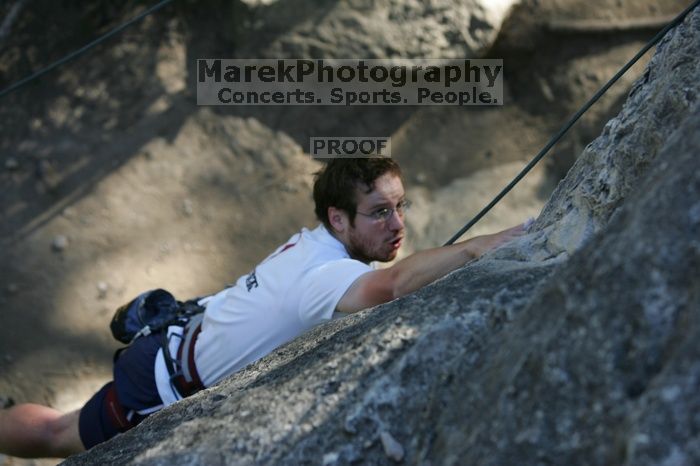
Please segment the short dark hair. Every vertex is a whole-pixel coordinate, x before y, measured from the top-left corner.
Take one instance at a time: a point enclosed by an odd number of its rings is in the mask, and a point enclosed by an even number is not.
[[[333,159],[315,174],[313,193],[316,216],[326,227],[329,231],[333,231],[328,216],[328,208],[333,207],[343,210],[348,213],[350,224],[354,226],[357,204],[356,189],[360,189],[367,193],[373,192],[374,182],[388,172],[401,178],[401,170],[398,164],[391,158],[384,158],[374,157],[368,158]]]

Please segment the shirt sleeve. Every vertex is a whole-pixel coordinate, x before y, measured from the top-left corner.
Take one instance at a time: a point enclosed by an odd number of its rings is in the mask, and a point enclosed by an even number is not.
[[[345,258],[325,263],[313,269],[306,273],[301,283],[302,289],[299,311],[299,315],[302,322],[313,325],[330,320],[338,303],[349,287],[362,275],[373,270],[370,266],[354,259]]]

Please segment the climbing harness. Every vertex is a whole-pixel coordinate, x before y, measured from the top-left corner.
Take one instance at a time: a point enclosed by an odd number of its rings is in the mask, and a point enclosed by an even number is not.
[[[205,307],[198,303],[201,297],[184,302],[177,301],[171,293],[162,289],[155,289],[143,293],[116,310],[110,325],[113,336],[119,341],[131,345],[136,339],[153,334],[157,334],[172,385],[183,398],[204,388],[194,363],[194,348],[197,336],[201,330],[201,324]],[[175,357],[171,354],[170,337],[181,338]],[[171,326],[183,327],[182,335],[175,333],[171,334],[168,330]]]
[[[170,382],[172,386],[183,399],[203,389],[204,387],[196,367],[194,356],[194,351],[197,337],[201,330],[201,323],[204,315],[200,313],[192,317],[187,323],[184,328],[175,358],[172,357],[169,350],[169,339],[165,331],[162,336],[163,340],[161,346],[163,349],[165,362],[170,378]]]

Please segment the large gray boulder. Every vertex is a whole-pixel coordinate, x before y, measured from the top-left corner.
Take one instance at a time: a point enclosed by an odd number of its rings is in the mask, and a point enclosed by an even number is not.
[[[430,1],[406,0],[295,0],[291,1],[244,1],[252,8],[246,12],[242,34],[247,45],[237,52],[238,56],[248,58],[251,50],[270,58],[455,58],[476,57],[484,54],[492,44],[509,9],[517,0],[486,1],[482,0],[436,0]]]
[[[645,74],[634,87],[622,112],[587,149],[553,196],[529,235],[405,298],[320,327],[210,389],[154,415],[137,428],[66,462],[70,465],[95,464],[421,464],[444,465],[561,464],[700,465],[700,395],[700,179],[700,50],[700,9],[696,11],[660,44]]]

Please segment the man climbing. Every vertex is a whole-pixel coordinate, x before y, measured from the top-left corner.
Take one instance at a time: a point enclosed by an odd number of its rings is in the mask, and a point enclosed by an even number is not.
[[[523,233],[523,224],[492,235],[479,236],[457,244],[417,252],[384,269],[372,269],[370,262],[388,262],[395,258],[404,240],[404,215],[411,203],[406,199],[399,166],[391,158],[339,159],[329,162],[316,176],[313,191],[316,215],[322,224],[312,230],[304,229],[293,236],[234,285],[199,301],[206,309],[200,319],[191,321],[186,327],[169,327],[166,340],[159,332],[139,338],[119,354],[114,365],[114,378],[89,400],[81,410],[66,415],[48,407],[32,404],[22,404],[0,411],[0,452],[16,456],[35,457],[64,457],[91,447],[129,429],[153,412],[205,387],[209,387],[338,313],[351,313],[396,299],[420,288]],[[169,359],[180,364],[182,374],[172,378]]]

